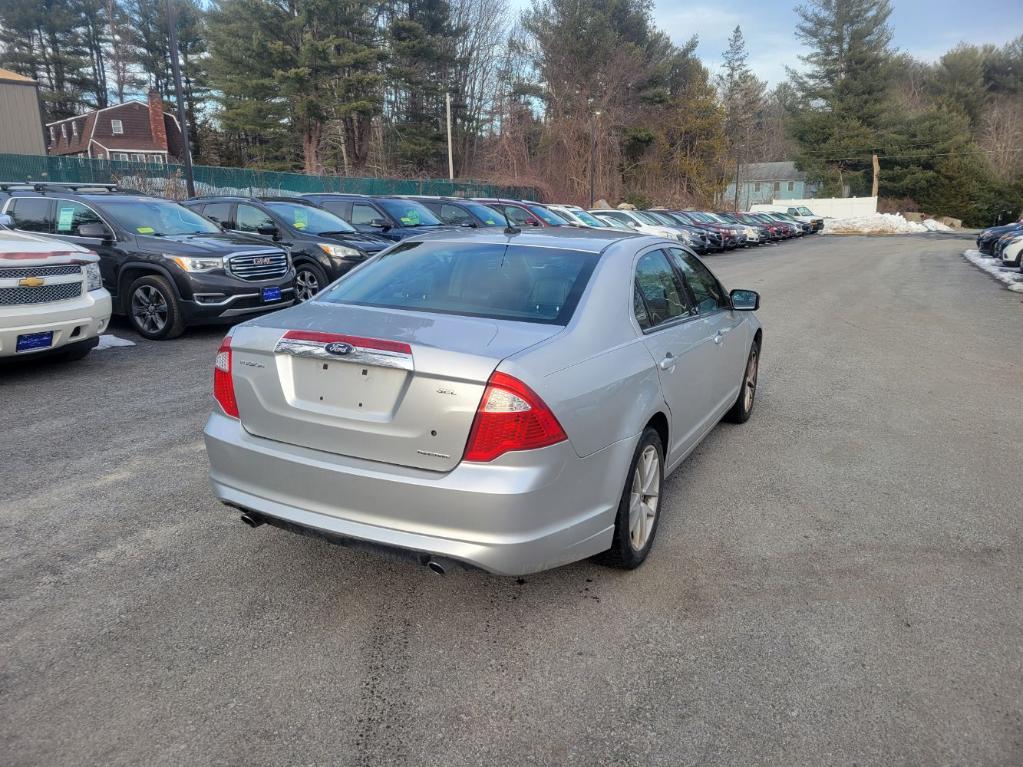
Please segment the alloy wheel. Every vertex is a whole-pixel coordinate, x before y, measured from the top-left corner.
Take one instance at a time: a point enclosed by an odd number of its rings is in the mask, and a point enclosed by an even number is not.
[[[743,404],[745,410],[749,412],[753,405],[757,383],[759,357],[757,348],[754,346],[750,353],[750,357],[748,362],[744,381]]]
[[[300,269],[296,275],[295,281],[296,285],[296,296],[299,302],[304,302],[311,299],[319,292],[320,288],[319,282],[315,273],[310,270],[304,269]]]
[[[150,285],[140,285],[132,296],[131,305],[132,315],[138,327],[148,333],[156,334],[162,331],[168,323],[169,309],[167,301],[163,294],[156,288]]]
[[[632,548],[636,551],[641,551],[649,541],[659,507],[659,497],[661,470],[659,453],[654,445],[647,445],[642,452],[635,468],[630,498],[629,515],[629,535]]]

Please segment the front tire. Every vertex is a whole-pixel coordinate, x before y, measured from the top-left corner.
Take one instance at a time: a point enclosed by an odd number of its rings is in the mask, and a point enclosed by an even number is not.
[[[311,299],[321,290],[325,287],[328,281],[325,272],[317,265],[307,262],[302,262],[296,266],[295,287],[295,295],[298,303],[303,303]]]
[[[729,422],[739,424],[745,423],[751,415],[755,400],[760,358],[760,340],[754,340],[744,372],[742,383],[737,399],[730,410],[726,414],[724,419]]]
[[[130,323],[139,334],[150,340],[167,340],[181,335],[184,329],[184,323],[179,304],[174,291],[167,279],[159,275],[146,275],[133,282],[128,291],[127,312]]]
[[[644,562],[652,547],[659,523],[660,502],[664,478],[664,449],[658,431],[648,427],[641,437],[629,469],[616,517],[612,545],[610,549],[600,556],[600,561],[604,564],[624,569],[635,569]]]

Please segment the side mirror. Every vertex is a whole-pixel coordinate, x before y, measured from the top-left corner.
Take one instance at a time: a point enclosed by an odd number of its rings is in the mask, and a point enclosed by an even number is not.
[[[88,238],[103,240],[105,241],[111,239],[111,234],[107,227],[101,223],[87,223],[79,226],[78,231],[78,236]]]
[[[14,223],[13,219],[10,215],[6,214],[0,214],[0,227],[10,228],[14,228]]]
[[[733,310],[742,311],[754,311],[760,308],[760,295],[756,291],[740,289],[730,290],[730,298]]]
[[[371,221],[369,225],[372,227],[380,229],[383,231],[386,231],[392,228],[384,219],[380,218],[376,218]]]
[[[256,231],[258,235],[276,237],[278,233],[278,230],[276,226],[272,224],[265,224],[257,227]]]
[[[639,225],[635,222],[630,220],[627,223],[628,228],[637,229]]]

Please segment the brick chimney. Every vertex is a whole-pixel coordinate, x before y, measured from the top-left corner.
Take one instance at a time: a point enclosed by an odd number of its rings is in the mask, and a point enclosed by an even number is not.
[[[155,146],[162,150],[168,150],[168,143],[164,118],[164,107],[162,99],[159,94],[155,89],[150,89],[148,93],[148,103],[150,130]]]

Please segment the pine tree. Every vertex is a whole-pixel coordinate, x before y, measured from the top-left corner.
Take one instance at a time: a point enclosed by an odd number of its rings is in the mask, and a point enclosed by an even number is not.
[[[810,0],[809,4],[796,8],[800,19],[796,34],[812,51],[801,58],[806,66],[806,71],[789,73],[800,100],[792,123],[793,136],[800,145],[797,162],[811,177],[825,182],[824,194],[844,194],[847,183],[862,191],[864,171],[869,168],[871,151],[881,143],[879,129],[889,108],[888,95],[892,77],[890,44],[892,35],[888,22],[891,12],[889,0]]]
[[[754,76],[748,65],[748,50],[740,27],[736,26],[730,38],[728,47],[723,56],[722,72],[718,78],[718,87],[724,114],[724,131],[728,144],[728,151],[733,161],[735,188],[735,197],[731,202],[737,210],[741,204],[739,195],[741,168],[755,150],[753,146],[755,123],[764,108],[766,85]]]

